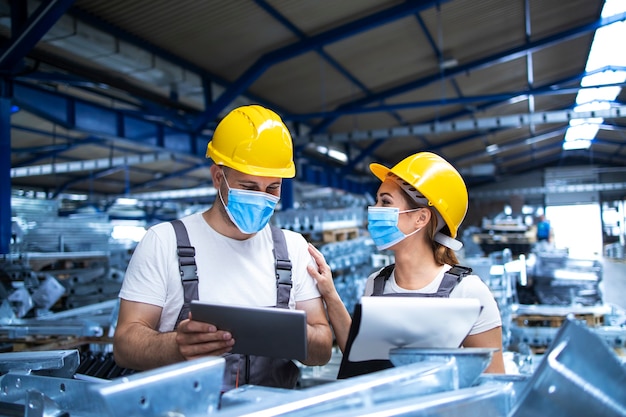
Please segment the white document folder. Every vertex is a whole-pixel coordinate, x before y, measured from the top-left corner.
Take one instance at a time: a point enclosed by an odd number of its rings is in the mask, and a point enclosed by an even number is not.
[[[370,296],[361,298],[361,315],[353,318],[360,323],[353,322],[352,326],[359,326],[347,358],[354,362],[370,360],[388,360],[390,349],[402,347],[445,348],[458,348],[469,333],[477,319],[482,308],[478,299],[464,298],[437,298]]]

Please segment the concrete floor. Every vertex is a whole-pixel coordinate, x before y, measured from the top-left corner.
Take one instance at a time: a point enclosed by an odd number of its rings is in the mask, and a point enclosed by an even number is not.
[[[603,302],[616,305],[626,310],[626,260],[622,259],[603,258],[602,262],[603,266],[603,280],[600,285],[603,296]]]

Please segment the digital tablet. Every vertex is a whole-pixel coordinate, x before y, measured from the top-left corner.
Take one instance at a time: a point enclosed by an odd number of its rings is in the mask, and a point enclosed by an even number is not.
[[[305,311],[268,307],[247,307],[204,303],[199,301],[192,301],[190,307],[193,320],[201,321],[213,324],[219,329],[229,331],[233,336],[235,343],[231,352],[236,353],[287,359],[305,360],[307,356],[307,338],[306,315]]]

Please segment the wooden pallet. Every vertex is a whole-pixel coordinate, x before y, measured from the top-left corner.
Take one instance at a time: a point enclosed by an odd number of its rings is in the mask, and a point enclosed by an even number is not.
[[[359,229],[355,227],[349,228],[343,228],[327,230],[323,231],[322,236],[323,242],[327,243],[334,242],[343,241],[357,238],[359,235]]]
[[[559,315],[520,315],[513,318],[518,327],[552,327],[556,328],[561,327],[567,316]],[[604,325],[604,316],[602,315],[591,313],[576,314],[572,313],[575,319],[578,320],[585,321],[588,327],[596,327]]]
[[[543,355],[548,350],[548,346],[544,346],[542,345],[540,346],[529,346],[529,347],[531,351],[534,355]]]

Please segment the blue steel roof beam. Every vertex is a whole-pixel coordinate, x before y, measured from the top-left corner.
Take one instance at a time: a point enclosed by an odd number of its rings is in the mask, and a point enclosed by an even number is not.
[[[113,25],[75,7],[72,7],[68,12],[69,15],[78,19],[123,41],[145,50],[189,71],[193,72],[201,77],[203,81],[210,80],[227,88],[230,82],[190,62],[185,60],[169,51],[158,47],[134,35],[124,31]],[[249,92],[245,94],[258,103],[263,103],[267,101]],[[205,90],[206,107],[212,105],[210,97]],[[274,108],[282,113],[281,109],[274,106]]]
[[[491,156],[492,158],[496,158],[497,154],[517,148],[517,147],[526,146],[530,144],[535,144],[553,137],[564,134],[568,126],[564,126],[544,132],[541,134],[518,139],[498,147],[500,148],[494,153],[490,153],[485,150],[483,150],[467,153],[462,156],[455,159],[455,163],[459,164],[465,161],[471,161],[477,158],[487,155]],[[440,146],[439,149],[450,145],[447,143]],[[459,142],[476,138],[474,137],[471,138],[465,138]]]
[[[314,50],[329,64],[346,78],[360,89],[367,94],[371,93],[365,85],[361,82],[323,50],[323,46],[318,47]],[[256,0],[257,5],[258,5],[275,19],[297,36],[301,41],[309,38],[300,30],[264,0]]]
[[[530,9],[530,0],[524,0],[524,14],[525,36],[525,42],[528,43],[531,41],[531,32]],[[533,53],[529,51],[526,55],[527,86],[529,90],[533,90],[534,80]],[[529,114],[535,112],[535,96],[529,93],[527,102]],[[535,133],[535,125],[531,123],[529,126],[529,130],[531,135]]]
[[[173,112],[167,112],[155,105],[144,101],[146,109],[142,110],[124,109],[117,109],[118,112],[141,119],[153,121],[158,121],[169,126],[175,127],[181,130],[189,130],[189,124],[178,116]],[[23,81],[16,81],[15,84],[26,91],[32,90],[40,92],[46,92],[50,94],[67,98],[68,102],[76,100],[86,103],[92,103],[86,100],[78,99],[70,95],[51,91]],[[117,101],[137,106],[135,102],[122,100],[117,97],[106,94],[97,94],[100,96],[113,98]],[[58,119],[60,125],[65,118]],[[109,108],[103,106],[97,105],[103,108]],[[55,109],[57,113],[60,109]]]
[[[373,154],[376,149],[385,142],[385,139],[376,139],[368,146],[364,149],[360,151],[358,155],[350,160],[348,165],[347,165],[341,170],[344,175],[352,171],[357,165],[367,157]]]
[[[19,0],[10,0],[10,8],[11,30],[11,38],[17,38],[25,29],[27,24],[28,18],[28,2]]]
[[[529,155],[533,156],[539,153],[556,148],[562,148],[561,142],[538,146],[528,151],[517,152],[516,154],[508,157],[498,157],[497,155],[505,151],[511,150],[524,145],[533,144],[533,145],[556,136],[565,134],[568,126],[564,126],[538,135],[531,136],[508,143],[502,147],[492,156],[498,159],[498,163],[501,164],[506,161],[515,160],[525,155]],[[602,155],[606,161],[617,161],[617,163],[625,164],[626,158],[619,156],[619,152],[605,153],[594,151],[591,155]],[[467,154],[460,158],[455,159],[456,163],[474,159],[485,155],[487,151],[478,151]],[[596,138],[593,143],[617,146],[623,148],[626,144],[622,141],[616,141]],[[521,164],[524,165],[528,164],[528,161]]]
[[[503,127],[504,128],[491,129],[482,131],[478,133],[474,133],[463,136],[446,142],[427,149],[434,152],[441,152],[444,148],[464,143],[479,138],[483,138],[487,135],[493,134],[508,129]],[[482,151],[474,152],[470,154],[465,153],[463,157],[455,158],[455,163],[458,163],[462,161],[467,159],[472,159],[478,156],[481,156],[486,152]],[[473,155],[473,157],[469,158],[468,155]]]
[[[208,141],[208,137],[199,136],[192,132],[178,129],[168,126],[164,123],[136,116],[120,109],[113,109],[91,102],[57,92],[51,91],[31,85],[16,83],[14,91],[14,103],[28,111],[54,123],[70,129],[109,138],[125,139],[151,147],[161,148],[175,152],[187,154],[204,158],[204,147]]]
[[[374,194],[378,186],[375,182],[375,177],[366,182],[356,181],[348,176],[340,174],[340,170],[327,164],[318,164],[309,159],[306,164],[299,165],[298,180],[308,183],[324,187],[331,187],[344,190],[348,192],[357,193],[370,193]]]
[[[21,148],[11,148],[11,154],[16,155],[24,154],[28,155],[35,154],[48,154],[48,155],[66,151],[71,148],[68,143],[62,143],[58,144],[38,146]],[[13,167],[20,166],[24,164],[23,162],[11,164]],[[28,161],[34,160],[40,158],[34,158]],[[26,166],[30,163],[26,162]]]
[[[605,122],[599,125],[600,130],[613,131],[622,132],[626,132],[626,126],[615,125],[615,124]],[[620,144],[626,144],[626,141],[621,141]]]
[[[467,96],[455,98],[449,98],[402,103],[391,104],[377,107],[369,107],[348,109],[332,112],[324,112],[300,114],[292,116],[287,120],[307,120],[322,117],[329,114],[337,114],[341,115],[360,114],[382,112],[389,110],[398,110],[416,108],[431,107],[440,105],[463,104],[468,104],[487,101],[493,104],[496,102],[500,103],[517,97],[526,95],[545,96],[565,94],[575,94],[580,90],[603,87],[626,87],[626,82],[622,83],[617,83],[565,88],[554,90],[550,86],[514,92],[507,92],[489,95]],[[445,120],[440,118],[441,121]]]
[[[423,32],[440,65],[440,68],[443,68],[444,57],[442,52],[437,44],[432,37],[426,25],[420,15],[416,14],[415,16],[417,21]],[[458,96],[462,96],[463,95],[455,79],[453,77],[450,82],[455,91]],[[444,81],[442,78],[442,82]]]
[[[54,156],[50,153],[58,153],[58,151],[69,151],[84,145],[90,145],[110,149],[112,145],[110,141],[104,138],[94,136],[90,136],[83,138],[78,138],[65,135],[44,130],[26,127],[12,124],[10,128],[37,134],[42,136],[55,137],[69,141],[66,143],[61,143],[57,145],[46,145],[37,147],[17,148],[12,148],[11,153],[17,154],[22,153],[36,153],[51,152],[33,158],[27,162],[23,161],[18,164],[14,164],[13,167],[27,166],[42,159],[48,158]],[[122,145],[119,141],[115,145],[115,150],[122,152],[136,153],[136,148]]]
[[[407,1],[382,11],[308,38],[279,49],[269,52],[262,56],[240,76],[238,80],[227,88],[218,99],[199,116],[194,126],[194,131],[201,131],[207,123],[214,120],[223,109],[239,96],[245,93],[248,88],[270,67],[275,64],[344,39],[402,18],[433,6],[442,2],[442,0],[418,0],[414,1]],[[368,101],[372,102],[381,100],[383,98]]]
[[[35,10],[25,23],[21,22],[14,22],[18,25],[23,28],[17,36],[13,36],[9,44],[4,50],[0,56],[0,71],[7,73],[15,71],[21,61],[35,46],[48,31],[68,9],[75,0],[51,0],[43,3]]]
[[[371,94],[371,91],[358,79],[334,59],[324,51],[323,47],[321,47],[314,49],[326,62],[367,95]],[[277,20],[297,36],[301,41],[308,37],[286,18],[264,0],[256,0],[256,3],[275,19]],[[391,114],[398,122],[402,123],[404,122],[398,114],[392,112]]]
[[[11,134],[10,127],[12,102],[11,97],[12,93],[12,85],[11,81],[4,78],[0,78],[0,253],[9,253],[10,243],[12,234],[11,217],[11,179],[10,175],[11,155]]]
[[[205,164],[197,164],[183,170],[177,171],[149,181],[141,183],[136,186],[130,188],[130,192],[136,192],[148,188],[152,187],[162,182],[167,180],[180,178],[184,177],[189,173],[199,169],[205,168],[208,166]],[[207,178],[207,182],[211,182],[210,178]]]
[[[29,166],[35,164],[40,161],[51,158],[55,158],[64,159],[63,157],[58,158],[60,154],[69,150],[72,147],[65,145],[58,145],[54,146],[50,146],[42,147],[37,147],[43,149],[38,149],[33,152],[37,154],[36,155],[26,160],[21,161],[18,163],[12,164],[11,168],[16,168]],[[13,154],[17,153],[12,151],[12,155]],[[47,151],[46,148],[50,148]]]
[[[573,94],[586,87],[578,87],[570,89],[565,89],[557,86],[579,81],[585,76],[610,70],[619,71],[622,67],[607,66],[590,72],[584,72],[578,75],[560,80],[554,83],[551,83],[536,89],[532,92],[536,95],[543,94]],[[517,93],[510,93],[511,97],[505,93],[505,97],[489,96],[478,96],[477,98],[488,100],[493,99],[495,101],[478,107],[485,109],[498,103],[495,102],[505,101],[511,98],[524,94],[529,94],[528,90]],[[450,141],[431,149],[436,150],[475,139],[478,135],[474,134]],[[440,121],[449,120],[468,112],[464,111],[458,112],[453,115],[448,115],[440,119]],[[322,114],[310,114],[306,115],[299,115],[294,117],[303,117],[305,120],[309,118],[322,117]],[[454,102],[463,103],[465,99],[473,100],[472,96],[463,98],[453,99],[447,103]],[[346,110],[350,113],[361,113],[365,110],[369,111],[369,107],[360,109]],[[484,151],[479,152],[466,155],[472,158],[479,156],[484,156]],[[431,106],[438,103],[428,102],[419,102],[426,106]],[[493,129],[487,133],[492,133],[504,129]],[[559,128],[560,133],[564,133],[566,128]],[[596,88],[592,86],[587,88]],[[465,157],[460,160],[465,160]],[[620,86],[623,84],[616,84]]]
[[[541,88],[557,90],[563,88],[562,85],[567,85],[573,82],[579,82],[584,76],[591,75],[607,70],[620,70],[621,67],[606,66],[593,71],[580,73],[545,85],[539,88]],[[444,122],[475,113],[475,111],[483,111],[502,104],[502,101],[494,101],[485,103],[475,106],[474,111],[462,110],[451,113],[444,116],[441,116],[437,119],[431,119],[430,123],[437,121]],[[576,88],[580,90],[580,87]]]
[[[139,166],[129,165],[120,165],[98,171],[93,171],[87,176],[82,176],[79,178],[73,179],[61,185],[53,192],[53,196],[56,197],[70,187],[85,181],[92,181],[95,179],[100,179],[113,174],[122,170],[148,173],[153,175],[154,171],[144,169]],[[119,194],[115,193],[108,194],[111,196],[121,196],[130,191],[139,190],[147,188],[156,185],[160,182],[177,178],[184,178],[188,173],[207,166],[204,164],[197,164],[190,167],[145,183],[141,183],[134,187],[125,187],[124,192]],[[109,183],[117,185],[128,183],[127,179],[123,180],[110,179]],[[198,181],[194,177],[193,180]]]
[[[89,176],[81,176],[78,178],[68,181],[56,188],[56,190],[52,194],[52,199],[56,198],[67,189],[70,187],[83,182],[90,181],[108,176],[127,168],[122,166],[120,167],[116,167],[110,168],[103,170],[90,173]]]
[[[75,86],[75,87],[100,85],[100,83],[88,80],[82,77],[76,75],[53,72],[32,71],[24,74],[19,74],[15,79],[23,81],[46,82],[59,83],[61,84]]]
[[[53,67],[70,72],[74,75],[65,76],[54,73],[48,73],[30,72],[18,75],[16,79],[24,81],[45,81],[58,82],[72,85],[86,90],[93,94],[121,101],[128,101],[116,96],[112,96],[104,89],[95,87],[111,87],[125,92],[137,100],[130,103],[136,107],[138,99],[149,110],[156,105],[159,113],[164,115],[174,123],[189,128],[189,116],[185,117],[180,114],[192,114],[197,113],[197,109],[181,102],[175,102],[153,91],[147,90],[123,78],[117,77],[111,72],[96,69],[86,65],[82,65],[70,59],[49,53],[38,48],[30,54],[34,60],[48,64]]]
[[[386,99],[416,89],[426,86],[441,79],[441,77],[448,78],[465,73],[513,60],[524,56],[530,52],[535,52],[545,48],[582,35],[613,23],[626,20],[626,13],[621,13],[610,17],[598,19],[591,23],[579,26],[508,50],[450,69],[443,70],[443,75],[439,73],[424,77],[354,101],[340,105],[339,109],[351,108],[365,106],[382,99]],[[312,129],[312,133],[318,133],[324,130],[335,121],[336,117],[330,117],[321,122]]]
[[[513,174],[531,171],[537,168],[541,168],[556,161],[563,161],[579,155],[584,157],[590,164],[594,163],[612,163],[623,166],[626,165],[626,158],[619,158],[615,153],[595,152],[593,154],[585,153],[578,153],[575,151],[567,151],[563,150],[562,152],[549,155],[536,159],[530,163],[526,162],[511,166],[507,173],[508,174]],[[546,151],[556,148],[561,148],[562,144],[558,143],[556,144],[547,145],[539,150]],[[511,157],[503,158],[503,162],[510,160],[518,159],[516,155]]]
[[[472,113],[478,110],[485,110],[490,107],[499,105],[503,102],[520,95],[525,95],[531,93],[529,90],[523,90],[519,92],[501,93],[495,95],[475,96],[456,99],[435,100],[414,102],[414,105],[403,103],[397,103],[398,106],[408,106],[405,108],[420,107],[430,107],[434,105],[445,104],[463,104],[464,100],[476,101],[489,100],[493,101],[476,107],[471,111],[464,110],[455,112],[438,118],[437,121],[446,121]],[[570,87],[563,86],[579,82],[585,77],[606,71],[626,71],[626,67],[618,66],[605,66],[592,71],[584,71],[578,74],[537,87],[531,92],[536,95],[543,94],[560,94],[561,90],[565,94],[573,94],[584,88],[594,88],[598,86],[582,87],[578,85]],[[291,114],[284,117],[285,120],[297,122],[327,116],[336,117],[353,114],[359,114],[372,112],[385,111],[376,107],[369,106],[367,107],[341,108],[331,111],[317,113]],[[619,86],[622,84],[606,84],[601,86]],[[429,122],[434,122],[434,119]]]

